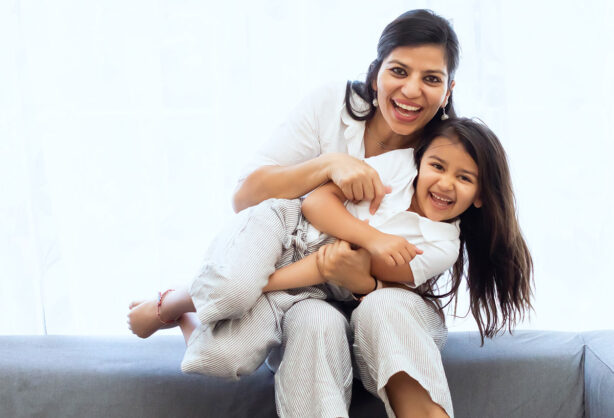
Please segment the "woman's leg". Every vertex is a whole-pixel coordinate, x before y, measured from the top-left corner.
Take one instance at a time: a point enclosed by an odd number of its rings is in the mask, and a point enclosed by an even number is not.
[[[386,387],[386,392],[392,409],[397,417],[410,418],[446,418],[449,416],[442,407],[432,401],[428,392],[414,379],[404,372],[399,372],[390,378]]]
[[[440,351],[447,337],[447,329],[433,307],[416,294],[407,290],[396,288],[386,288],[374,292],[367,296],[353,313],[351,323],[354,334],[354,352],[358,369],[362,382],[369,391],[383,400],[389,416],[399,415],[403,417],[420,416],[453,416],[451,397],[441,359]]]
[[[277,411],[280,417],[347,417],[351,398],[352,374],[351,356],[348,337],[349,327],[346,317],[329,303],[322,300],[308,299],[294,304],[285,314],[282,322],[283,342],[280,352],[282,359],[275,377],[275,390]]]

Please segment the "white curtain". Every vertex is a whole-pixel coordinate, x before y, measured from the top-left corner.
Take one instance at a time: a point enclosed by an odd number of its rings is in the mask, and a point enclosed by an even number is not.
[[[237,175],[247,158],[304,95],[323,81],[361,79],[374,56],[377,39],[386,24],[407,9],[429,7],[452,21],[462,44],[462,60],[456,79],[455,98],[460,115],[481,117],[499,135],[507,150],[513,174],[521,224],[535,259],[536,286],[535,313],[520,328],[575,330],[612,328],[610,297],[614,290],[610,264],[614,250],[612,166],[614,105],[613,8],[611,1],[574,2],[440,1],[239,1],[233,2],[110,0],[105,2],[0,0],[0,334],[125,334],[127,305],[132,298],[152,298],[158,290],[187,284],[198,267],[207,245],[221,224],[232,217],[230,199]],[[470,318],[449,322],[452,330],[476,328]]]

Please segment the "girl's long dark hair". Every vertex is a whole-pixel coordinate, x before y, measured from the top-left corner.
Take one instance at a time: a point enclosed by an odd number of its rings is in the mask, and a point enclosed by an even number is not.
[[[502,146],[495,134],[485,124],[466,118],[451,118],[424,132],[424,137],[415,152],[415,159],[418,166],[426,150],[434,139],[442,136],[461,143],[478,166],[478,191],[482,204],[480,208],[472,206],[460,216],[460,248],[459,257],[451,271],[451,289],[443,294],[435,294],[434,280],[430,280],[420,291],[423,296],[436,299],[450,297],[446,305],[454,300],[456,305],[456,295],[465,276],[470,295],[470,310],[477,323],[483,344],[484,337],[491,338],[506,327],[511,332],[514,325],[523,319],[527,311],[532,309],[531,301],[533,285],[533,262],[517,221],[515,202],[506,155]]]
[[[387,25],[379,39],[376,58],[369,66],[365,81],[348,81],[345,96],[345,106],[350,116],[354,119],[360,121],[370,120],[376,114],[376,109],[372,103],[377,94],[372,87],[373,82],[376,78],[383,62],[395,48],[405,46],[438,45],[443,47],[448,73],[448,88],[452,81],[459,62],[459,44],[457,36],[448,21],[429,10],[418,9],[406,12]],[[362,106],[357,108],[351,103],[352,91],[356,92],[368,105],[366,112]],[[452,117],[456,115],[454,108],[451,93],[446,108],[446,113]],[[440,121],[443,110],[439,109],[437,113],[424,129],[428,129],[431,125],[435,125]],[[420,137],[421,133],[417,132],[411,135],[416,138]]]

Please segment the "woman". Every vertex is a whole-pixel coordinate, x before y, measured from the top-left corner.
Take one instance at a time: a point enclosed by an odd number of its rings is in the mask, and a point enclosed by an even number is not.
[[[457,37],[447,21],[429,11],[415,10],[403,14],[385,28],[378,45],[378,56],[370,66],[365,83],[354,82],[344,90],[327,88],[317,92],[300,107],[263,150],[251,168],[257,168],[243,180],[234,196],[234,207],[238,211],[269,198],[299,198],[329,180],[339,185],[348,200],[372,200],[371,210],[375,212],[385,192],[377,173],[359,160],[395,149],[414,146],[425,128],[454,113],[451,97],[459,52]],[[351,393],[352,373],[350,342],[354,336],[353,348],[360,377],[368,390],[383,400],[390,416],[452,416],[452,405],[439,353],[448,333],[434,307],[415,294],[403,289],[391,288],[368,295],[352,315],[351,324],[333,305],[321,300],[307,299],[296,302],[285,314],[281,323],[282,347],[269,358],[270,363],[280,363],[275,377],[277,410],[280,416],[347,416]],[[369,257],[365,251],[353,251],[346,243],[340,242],[326,249],[320,267],[329,281],[361,294],[370,292],[373,283],[368,274]],[[229,361],[240,361],[242,354],[234,353]],[[410,357],[412,352],[421,357],[421,362]],[[428,391],[418,381],[425,382]]]
[[[203,311],[214,315],[240,302],[241,289],[231,290],[216,287],[212,279],[223,264],[208,264],[192,285],[189,296],[185,290],[161,294],[159,300],[133,305],[130,315],[133,332],[144,338],[161,326],[156,317],[164,323],[196,308],[200,321],[182,317],[179,322],[188,339],[182,370],[235,378],[250,373],[260,366],[269,353],[268,363],[277,370],[275,377],[277,410],[280,416],[342,417],[348,414],[353,379],[351,341],[359,374],[367,389],[383,400],[390,416],[452,416],[451,399],[439,352],[446,339],[447,331],[437,309],[417,294],[390,284],[374,293],[369,254],[364,250],[352,250],[348,243],[339,241],[319,250],[318,268],[326,280],[366,297],[352,314],[351,323],[336,307],[324,300],[315,287],[272,292],[259,296],[249,312],[234,319],[203,317]],[[338,186],[348,200],[368,200],[373,214],[387,191],[376,171],[360,160],[392,150],[416,146],[425,129],[434,128],[453,111],[451,97],[458,60],[458,41],[448,22],[429,11],[415,10],[403,14],[385,28],[378,45],[378,57],[369,67],[366,82],[326,87],[317,91],[297,109],[255,160],[235,194],[234,204],[237,211],[271,198],[294,198],[302,196],[329,180]],[[212,247],[222,261],[229,245],[235,245],[237,235],[259,236],[271,232],[249,211],[244,223],[222,235],[222,242]],[[165,307],[186,305],[175,314],[164,311]],[[214,300],[221,308],[209,309]],[[287,216],[280,212],[280,220]]]

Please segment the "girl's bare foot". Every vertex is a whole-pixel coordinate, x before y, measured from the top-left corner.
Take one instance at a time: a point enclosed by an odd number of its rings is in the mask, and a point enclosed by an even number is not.
[[[129,328],[133,333],[142,338],[147,338],[160,329],[173,327],[177,325],[177,323],[165,324],[158,318],[157,299],[151,299],[153,300],[141,301],[134,301],[129,306],[130,310],[128,314],[128,321]],[[164,312],[161,312],[161,318],[166,321],[172,320],[173,318],[164,318]]]

